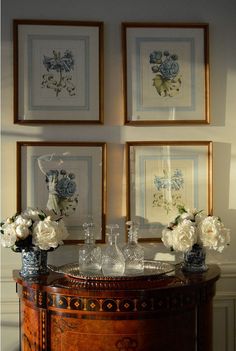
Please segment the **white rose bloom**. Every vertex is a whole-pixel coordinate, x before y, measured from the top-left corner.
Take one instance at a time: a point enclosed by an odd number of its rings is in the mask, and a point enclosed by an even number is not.
[[[180,217],[182,222],[184,220],[186,219],[189,220],[194,220],[195,214],[195,210],[187,210],[187,212],[182,213]]]
[[[217,251],[222,252],[226,245],[229,244],[230,238],[230,231],[224,227],[224,226],[221,221],[217,217],[213,216],[209,216],[204,219],[199,225],[199,237],[203,245],[204,246]]]
[[[18,225],[16,228],[16,232],[18,240],[19,239],[25,239],[30,235],[30,231],[28,227],[23,225]]]
[[[205,214],[206,213],[200,212],[195,216],[195,221],[197,226],[198,225],[206,218],[207,218],[207,215]]]
[[[15,222],[16,226],[20,225],[21,226],[25,226],[30,227],[32,224],[32,220],[28,218],[25,218],[21,215],[20,215],[16,217]]]
[[[172,248],[173,246],[173,230],[167,229],[163,229],[162,234],[162,239],[161,239],[164,244],[167,248]]]
[[[29,228],[32,224],[32,220],[27,218],[25,218],[20,215],[18,216],[17,216],[15,220],[16,230],[17,238],[19,239],[23,239],[27,238],[30,234],[30,232]]]
[[[4,232],[5,233],[1,235],[1,245],[4,247],[10,247],[14,245],[17,239],[16,232],[15,224],[13,223],[4,223],[1,228]]]
[[[32,221],[37,221],[39,220],[39,216],[40,214],[43,215],[43,212],[40,210],[33,208],[28,208],[23,212],[22,212],[21,216],[27,219],[32,219]]]
[[[44,250],[48,250],[51,248],[55,248],[62,243],[62,238],[66,238],[66,232],[65,228],[62,223],[53,221],[52,222],[48,216],[44,221],[40,221],[34,225],[33,232],[33,244],[39,247],[40,249]]]
[[[185,252],[189,250],[197,240],[196,229],[195,227],[190,220],[184,219],[179,225],[174,228],[172,233],[173,237],[173,249],[176,251]]]

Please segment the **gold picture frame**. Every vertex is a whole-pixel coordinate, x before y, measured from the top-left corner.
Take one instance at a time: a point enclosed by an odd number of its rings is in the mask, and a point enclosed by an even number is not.
[[[103,22],[97,22],[50,20],[42,20],[14,19],[13,24],[14,89],[14,123],[23,124],[103,124]]]
[[[187,23],[183,24],[175,23],[141,23],[123,22],[122,29],[123,67],[125,125],[168,125],[191,124],[210,124],[209,94],[209,25],[204,23]]]
[[[178,211],[177,206],[181,205],[187,208],[196,208],[204,210],[211,215],[212,211],[212,141],[136,141],[136,142],[126,142],[127,174],[127,220],[138,222],[140,227],[139,241],[160,241],[162,231],[173,218],[177,215]]]
[[[52,142],[30,141],[18,141],[16,146],[17,148],[17,211],[20,212],[28,207],[53,210],[63,216],[66,225],[69,233],[68,239],[65,243],[72,244],[82,242],[84,238],[83,223],[93,222],[95,227],[95,235],[96,241],[101,243],[105,242],[106,203],[106,143],[100,142]]]

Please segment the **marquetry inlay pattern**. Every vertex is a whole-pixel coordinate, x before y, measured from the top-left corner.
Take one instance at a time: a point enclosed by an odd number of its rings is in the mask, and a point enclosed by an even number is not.
[[[61,310],[68,310],[104,312],[152,312],[164,310],[170,310],[179,309],[199,303],[206,302],[214,296],[215,292],[215,285],[203,285],[196,290],[191,289],[187,292],[180,289],[173,290],[172,294],[162,294],[155,293],[155,299],[151,294],[143,295],[138,293],[134,298],[118,297],[120,296],[109,298],[109,294],[106,294],[106,298],[102,297],[97,297],[89,298],[85,296],[75,296],[77,295],[69,296],[64,294],[43,292],[39,290],[30,289],[29,287],[23,287],[22,292],[22,297],[36,306],[42,308],[55,308]]]
[[[138,296],[134,298],[123,298],[119,297],[115,298],[92,298],[71,296],[69,297],[65,295],[57,294],[48,294],[47,301],[47,307],[65,310],[92,311],[101,312],[154,312],[164,310],[176,310],[193,305],[201,301],[202,302],[206,301],[214,296],[214,289],[208,286],[202,288],[199,295],[199,291],[192,291],[187,294],[183,294],[178,291],[170,296],[165,294],[156,295],[155,298],[152,296]]]
[[[42,329],[42,346],[43,350],[46,350],[46,329],[47,331],[46,326],[46,314],[45,310],[42,310],[42,323],[41,321]]]
[[[46,292],[38,291],[40,290],[29,289],[28,287],[24,287],[23,285],[22,292],[22,297],[29,302],[33,303],[35,306],[43,308],[46,307],[47,296]]]

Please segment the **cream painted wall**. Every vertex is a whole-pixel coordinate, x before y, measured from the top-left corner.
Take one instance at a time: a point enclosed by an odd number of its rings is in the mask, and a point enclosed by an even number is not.
[[[107,0],[42,0],[38,1],[26,0],[2,0],[2,109],[1,123],[2,127],[1,144],[1,219],[12,214],[16,208],[16,141],[24,140],[33,141],[51,141],[55,140],[66,141],[107,141],[108,150],[107,159],[108,163],[107,194],[107,222],[118,222],[123,229],[125,212],[125,172],[124,145],[126,141],[139,140],[212,140],[214,149],[213,160],[213,179],[214,213],[220,216],[232,234],[231,244],[222,255],[209,253],[208,260],[219,262],[225,271],[230,267],[230,272],[235,278],[236,268],[236,235],[236,157],[236,96],[235,92],[236,80],[236,20],[236,0],[200,0],[196,1],[182,0],[177,1],[169,0],[121,0],[117,1]],[[13,124],[13,77],[12,22],[13,18],[81,20],[98,20],[104,22],[104,112],[105,118],[103,126],[21,126]],[[150,22],[207,22],[210,27],[210,72],[211,124],[207,126],[128,127],[123,125],[122,67],[120,24],[125,21]],[[20,256],[5,249],[1,251],[2,269],[2,299],[4,303],[2,310],[2,318],[4,322],[4,340],[2,346],[3,351],[17,350],[17,335],[16,330],[17,310],[14,284],[11,280],[11,269],[20,267]],[[64,247],[49,255],[52,262],[65,262],[78,254],[75,247]],[[146,255],[152,257],[156,251],[163,250],[163,246],[146,245]],[[229,288],[231,292],[235,290],[235,282]]]

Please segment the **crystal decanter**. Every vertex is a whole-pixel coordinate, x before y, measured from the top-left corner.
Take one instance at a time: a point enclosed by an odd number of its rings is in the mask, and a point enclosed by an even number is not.
[[[84,244],[80,247],[79,252],[79,265],[80,271],[81,273],[86,275],[93,274],[97,274],[101,272],[101,248],[95,244],[94,231],[94,224],[92,223],[84,223],[83,226],[84,231],[85,235],[85,239]]]
[[[123,247],[123,253],[125,260],[125,274],[128,275],[133,275],[142,273],[144,270],[144,251],[141,245],[138,244],[138,225],[131,221],[129,221],[125,223],[128,227],[128,240],[127,244]]]
[[[104,276],[121,276],[124,274],[125,264],[124,256],[123,255],[117,244],[117,237],[119,236],[119,232],[114,231],[119,228],[119,224],[112,224],[106,226],[109,231],[110,229],[110,232],[106,234],[108,238],[107,244],[103,253],[102,258],[102,271]]]

